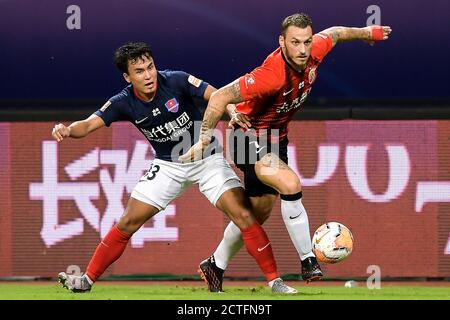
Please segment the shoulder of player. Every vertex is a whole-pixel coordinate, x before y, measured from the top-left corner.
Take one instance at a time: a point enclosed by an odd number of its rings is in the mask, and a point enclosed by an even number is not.
[[[127,86],[124,89],[118,93],[110,98],[109,101],[113,102],[111,103],[118,102],[123,102],[128,100],[133,97],[132,88],[133,88],[131,84]]]
[[[277,68],[277,69],[282,67],[284,61],[283,58],[282,54],[281,47],[278,47],[278,48],[268,55],[264,61],[262,65],[263,66],[265,66],[273,68]]]
[[[209,84],[201,79],[197,78],[191,74],[184,71],[164,70],[165,82],[166,86],[170,87],[173,90],[179,92],[179,90],[184,91],[190,86],[193,86],[198,88],[203,84]]]
[[[331,37],[327,33],[321,32],[320,32],[313,35],[313,40],[312,44],[311,55],[314,59],[319,59],[320,61],[323,57],[323,52],[322,52],[324,47],[332,47],[332,41]]]
[[[98,111],[102,113],[106,112],[108,109],[108,111],[115,110],[112,112],[122,112],[124,108],[125,105],[129,105],[130,104],[130,100],[133,99],[132,86],[131,84],[118,93],[110,97],[103,105]]]
[[[286,73],[285,62],[280,46],[279,48],[272,52],[272,53],[268,55],[263,64],[261,67],[265,68],[270,71],[274,74],[274,84],[276,84],[281,87],[282,87],[285,81]]]
[[[188,75],[189,74],[183,71],[179,70],[164,69],[166,70],[162,70],[158,71],[159,77],[160,78],[165,81],[176,81],[180,79],[181,78],[186,78]]]
[[[190,75],[184,71],[176,70],[164,69],[166,70],[158,71],[159,75],[158,80],[159,80],[159,84],[165,86],[172,88],[170,89],[175,89],[180,86],[184,87],[187,83],[188,78]]]

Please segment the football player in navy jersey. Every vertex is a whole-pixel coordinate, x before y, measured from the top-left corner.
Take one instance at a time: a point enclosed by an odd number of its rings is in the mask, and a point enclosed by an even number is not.
[[[147,221],[180,195],[192,184],[199,184],[199,189],[211,203],[226,214],[240,229],[248,251],[256,261],[263,272],[273,292],[292,293],[298,292],[284,283],[279,277],[271,245],[265,232],[251,213],[249,200],[245,195],[239,179],[224,158],[218,145],[212,146],[209,155],[200,160],[187,164],[178,163],[178,157],[198,140],[199,130],[194,130],[194,123],[202,121],[202,113],[194,104],[195,97],[207,100],[216,89],[207,83],[181,71],[157,71],[150,47],[144,43],[129,43],[119,48],[115,54],[115,63],[129,85],[118,94],[109,99],[101,108],[85,120],[77,121],[68,126],[59,123],[53,128],[52,136],[59,142],[68,137],[75,138],[82,138],[102,127],[107,126],[116,121],[130,121],[141,131],[155,150],[155,158],[146,174],[142,177],[133,190],[124,212],[117,224],[113,226],[97,247],[87,267],[85,274],[81,276],[69,275],[63,272],[57,275],[64,288],[74,292],[89,292],[93,284],[111,264],[121,256],[131,236]],[[222,291],[222,287],[210,282],[210,291]]]

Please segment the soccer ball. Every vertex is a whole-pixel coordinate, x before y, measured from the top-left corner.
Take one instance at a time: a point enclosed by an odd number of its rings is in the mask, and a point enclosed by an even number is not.
[[[320,226],[315,232],[312,241],[312,247],[318,261],[320,262],[333,264],[341,261],[347,258],[353,250],[353,237],[351,231],[345,226],[337,222],[330,222]]]

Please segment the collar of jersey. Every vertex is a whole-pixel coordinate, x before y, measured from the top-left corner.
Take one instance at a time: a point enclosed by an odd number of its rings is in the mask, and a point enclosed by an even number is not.
[[[139,99],[137,100],[139,100],[144,103],[150,103],[155,99],[157,92],[158,88],[158,84],[156,84],[157,87],[154,95],[152,99],[148,101],[144,100],[137,91],[133,85],[132,87],[134,95]]]

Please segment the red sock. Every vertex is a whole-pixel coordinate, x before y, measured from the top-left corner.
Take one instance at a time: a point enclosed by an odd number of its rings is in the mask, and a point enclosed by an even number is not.
[[[96,281],[112,263],[116,261],[122,254],[126,247],[131,236],[119,230],[117,226],[113,226],[108,233],[97,247],[95,252],[88,265],[86,273],[89,278],[93,281]]]
[[[259,225],[260,224],[256,222],[249,227],[245,229],[241,229],[243,239],[248,252],[254,258],[265,275],[268,281],[272,280],[279,277],[276,264],[271,245],[267,236],[263,228]]]

